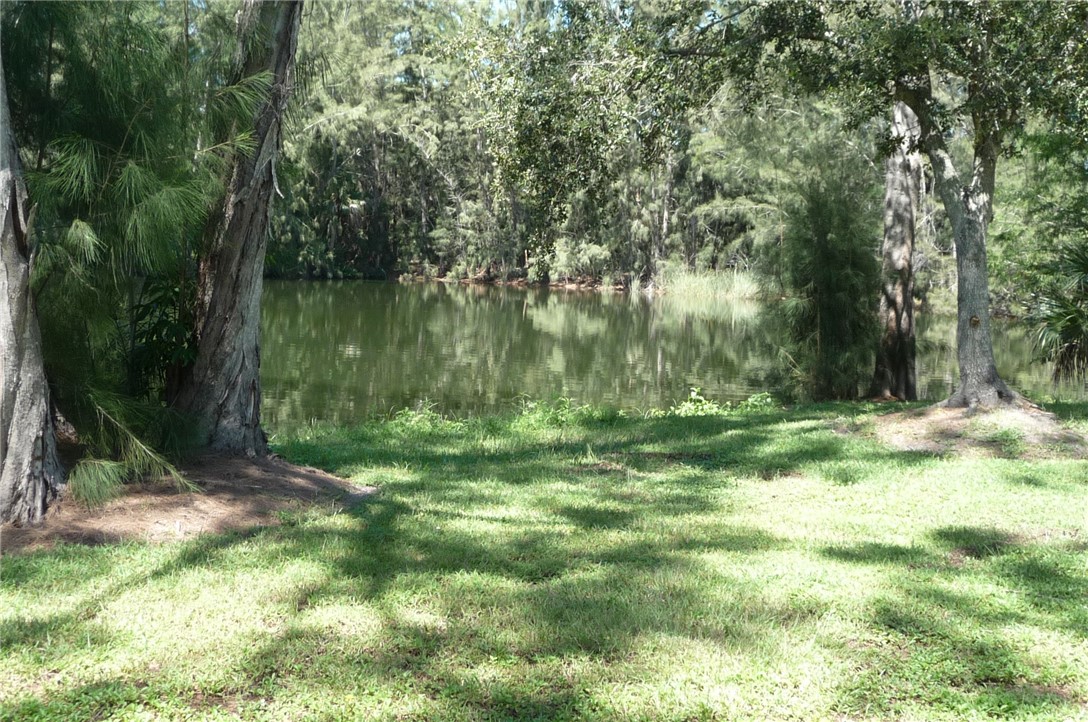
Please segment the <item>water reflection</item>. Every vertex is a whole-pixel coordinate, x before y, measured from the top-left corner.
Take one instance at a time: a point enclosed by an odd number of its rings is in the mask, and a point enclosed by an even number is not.
[[[774,331],[763,322],[758,303],[709,303],[667,298],[650,300],[640,296],[484,287],[361,283],[268,282],[263,305],[263,373],[265,418],[270,427],[296,425],[314,419],[343,423],[428,401],[447,413],[462,414],[506,408],[524,394],[533,398],[571,397],[578,401],[634,409],[668,405],[686,396],[693,385],[715,399],[738,400],[762,390],[777,353]],[[946,394],[954,381],[954,324],[951,319],[929,319],[922,324],[925,352],[919,368],[920,392],[933,399]],[[1021,388],[1050,392],[1048,369],[1028,363],[1030,350],[1024,331],[998,329],[997,351],[1002,372]]]
[[[1026,325],[995,318],[991,325],[996,365],[1001,376],[1015,389],[1033,399],[1043,401],[1051,399],[1074,400],[1088,400],[1088,384],[1081,382],[1055,384],[1052,379],[1052,365],[1034,361],[1030,330]],[[938,400],[949,395],[958,379],[956,360],[956,319],[952,316],[931,316],[922,314],[918,316],[919,354],[917,371],[919,396],[924,399]]]

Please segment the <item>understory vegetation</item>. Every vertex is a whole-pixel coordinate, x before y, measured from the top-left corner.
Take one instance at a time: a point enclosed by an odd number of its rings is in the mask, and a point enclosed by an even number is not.
[[[335,503],[283,514],[280,525],[172,544],[66,545],[4,558],[0,584],[0,720],[289,719],[595,720],[788,719],[1066,720],[1083,718],[1088,707],[1088,570],[1085,566],[1084,462],[1052,448],[1027,461],[1020,436],[991,434],[992,455],[977,457],[891,450],[872,435],[887,407],[841,403],[781,410],[762,396],[734,408],[693,394],[670,411],[633,415],[561,403],[529,403],[509,415],[450,420],[429,411],[409,411],[351,428],[309,428],[273,441],[288,460],[324,468],[381,491],[360,504]],[[1088,407],[1080,403],[1054,409],[1080,432],[1088,428]]]

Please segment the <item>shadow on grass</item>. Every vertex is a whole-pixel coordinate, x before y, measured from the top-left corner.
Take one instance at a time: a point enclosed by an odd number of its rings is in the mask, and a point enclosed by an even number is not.
[[[244,686],[227,694],[257,699],[273,696],[285,680],[292,680],[309,690],[321,690],[322,697],[340,702],[337,708],[315,718],[332,720],[363,718],[372,713],[367,693],[394,696],[413,710],[412,719],[553,720],[578,719],[589,710],[590,699],[583,681],[557,667],[551,659],[526,659],[499,648],[456,649],[454,640],[446,633],[394,620],[387,622],[383,635],[390,643],[379,647],[346,647],[333,631],[297,630],[277,638],[256,649],[242,664],[248,676]],[[484,669],[528,662],[526,673],[516,680],[497,678]],[[448,664],[451,653],[459,655],[460,670],[452,671]],[[322,689],[330,678],[337,680],[337,691]]]
[[[841,561],[871,564],[905,564],[916,565],[925,563],[931,560],[932,556],[929,552],[919,547],[873,542],[868,542],[855,545],[828,547],[823,550],[824,556]]]
[[[283,454],[336,473],[385,467],[404,467],[426,470],[431,477],[493,476],[510,485],[535,483],[545,476],[622,478],[625,473],[649,474],[682,467],[700,472],[771,479],[803,472],[819,465],[821,475],[836,483],[855,484],[882,466],[912,467],[934,462],[933,454],[895,451],[833,433],[827,420],[828,408],[803,411],[755,413],[720,416],[639,419],[620,417],[604,421],[578,420],[554,428],[526,426],[519,419],[440,423],[435,427],[406,427],[393,424],[370,424],[308,440],[287,441]],[[579,458],[589,449],[598,460],[571,465],[570,460]],[[487,441],[497,438],[504,440],[497,451],[489,447]],[[866,443],[862,463],[857,455],[857,443]]]
[[[568,480],[569,462],[545,443],[542,449],[520,449],[505,456],[508,464],[418,449],[404,451],[408,455],[430,454],[444,469],[425,482],[418,474],[402,474],[389,490],[331,518],[191,540],[170,550],[155,568],[134,573],[72,605],[95,613],[128,588],[191,569],[276,569],[283,559],[317,562],[327,573],[291,594],[273,600],[290,621],[324,604],[363,603],[379,611],[382,627],[379,641],[346,642],[340,632],[298,627],[290,622],[242,659],[224,660],[244,682],[228,694],[269,697],[286,683],[336,694],[344,685],[385,690],[393,697],[419,697],[423,706],[440,703],[469,707],[482,719],[550,719],[579,714],[588,700],[558,659],[624,659],[645,635],[661,634],[770,655],[765,639],[768,625],[784,627],[810,622],[820,610],[766,600],[757,585],[727,585],[704,569],[699,556],[712,551],[747,556],[781,548],[784,543],[761,529],[728,525],[715,516],[722,502],[714,494],[732,488],[711,472],[693,468],[660,485],[652,482],[633,495],[627,481],[587,473]],[[134,701],[127,694],[93,685],[43,694],[41,700],[19,700],[0,706],[0,718],[25,719],[108,714]],[[406,593],[424,582],[443,590],[425,604],[444,621],[440,629],[402,617]],[[10,643],[28,646],[59,625],[75,634],[84,630],[68,618],[47,620],[39,627],[6,630]],[[482,671],[493,659],[511,659],[529,678],[496,677]],[[487,499],[480,478],[528,496]],[[66,650],[47,646],[41,653],[44,668],[63,666]],[[558,497],[532,483],[558,479],[576,482]],[[247,544],[245,555],[231,553],[239,544]],[[91,643],[108,646],[112,640],[89,638]]]
[[[127,588],[193,568],[274,570],[286,559],[316,562],[324,575],[274,602],[287,621],[241,660],[226,660],[245,681],[234,693],[271,696],[284,683],[335,693],[376,684],[395,695],[419,696],[424,709],[445,700],[474,709],[483,719],[558,718],[583,712],[586,699],[564,664],[580,659],[625,659],[648,635],[687,639],[765,659],[784,653],[774,643],[776,631],[816,622],[825,610],[810,600],[776,601],[762,585],[739,574],[735,579],[705,563],[703,555],[734,555],[742,568],[746,558],[790,547],[789,543],[760,528],[729,524],[723,508],[739,475],[772,478],[819,468],[831,479],[841,463],[843,483],[856,483],[871,472],[857,468],[855,443],[831,433],[821,413],[774,414],[686,419],[619,419],[544,429],[499,425],[500,444],[471,424],[405,431],[389,424],[339,433],[321,441],[290,443],[285,455],[330,469],[392,470],[381,494],[330,518],[194,540],[180,545],[153,570],[133,575],[73,606],[95,610]],[[378,639],[356,639],[338,632],[304,626],[302,616],[326,604],[365,605],[381,618]],[[827,555],[846,562],[912,565],[927,562],[909,548],[872,544],[828,550]],[[990,537],[962,529],[939,530],[932,543],[990,550]],[[873,467],[929,463],[928,457],[890,452],[869,444],[865,459]],[[572,459],[583,458],[591,440],[593,456],[609,461],[604,475],[593,464],[572,468]],[[416,605],[443,622],[434,626],[403,616],[403,608]],[[65,704],[96,690],[49,693],[41,704]],[[505,659],[527,675],[523,681],[490,672]],[[20,701],[0,707],[0,716],[34,719]],[[43,650],[43,665],[56,664],[63,649]],[[9,632],[16,644],[28,645],[42,630],[21,635]],[[40,571],[26,568],[22,582],[33,585]],[[234,546],[252,541],[244,555],[230,554]],[[58,621],[78,632],[78,616]]]
[[[1088,420],[1088,402],[1055,402],[1045,404],[1046,410],[1052,412],[1062,420],[1075,421],[1079,421]]]
[[[49,695],[45,700],[31,698],[0,706],[0,722],[22,722],[28,720],[89,720],[106,719],[116,710],[132,707],[148,700],[150,690],[147,684],[137,684],[117,679],[110,679],[79,686],[73,689]]]
[[[182,695],[202,699],[272,699],[291,684],[330,700],[342,699],[349,690],[363,697],[356,706],[340,706],[314,718],[341,719],[366,714],[364,691],[412,701],[421,718],[449,718],[451,709],[468,709],[473,719],[564,719],[590,713],[591,698],[567,665],[575,659],[623,660],[641,637],[656,633],[701,640],[722,647],[762,654],[768,626],[792,626],[817,619],[820,609],[769,602],[755,589],[710,589],[691,577],[701,566],[689,553],[717,549],[743,555],[781,548],[784,544],[764,531],[736,526],[655,539],[637,538],[577,551],[555,545],[556,533],[544,526],[497,539],[439,530],[424,534],[431,520],[420,520],[409,502],[376,498],[344,514],[352,525],[297,524],[187,542],[141,579],[147,580],[193,567],[230,565],[224,554],[234,545],[251,540],[269,542],[246,551],[246,565],[274,567],[281,558],[325,560],[333,570],[323,580],[281,600],[288,623],[239,659],[227,660],[240,683],[228,689],[192,690]],[[119,710],[147,709],[160,682],[153,678],[88,685],[0,705],[0,720],[107,718]],[[355,639],[336,628],[312,628],[299,616],[325,603],[342,604],[346,598],[380,609],[381,631],[374,639]],[[403,594],[422,578],[437,580],[444,593],[427,604],[443,623],[433,625],[407,614]],[[495,676],[494,670],[513,666],[523,671],[515,677]],[[20,641],[40,639],[41,629],[28,628]],[[120,586],[103,594],[120,594]]]
[[[981,715],[1066,714],[1085,710],[1085,701],[1065,683],[1060,660],[1051,660],[1005,630],[1015,627],[1088,636],[1088,614],[1082,601],[1088,597],[1088,577],[1073,548],[1028,542],[994,527],[956,526],[933,529],[926,544],[911,547],[874,542],[823,549],[824,556],[849,563],[898,566],[894,593],[881,598],[874,604],[867,638],[858,642],[862,664],[859,674],[840,690],[839,709],[848,713],[862,711],[896,717],[912,717],[928,707],[952,715],[969,709]]]
[[[565,506],[555,509],[556,513],[584,529],[616,529],[628,527],[636,518],[635,512],[628,510],[623,510],[601,506]]]
[[[37,649],[45,643],[52,647],[62,650],[64,655],[73,654],[109,643],[111,637],[103,632],[100,627],[79,613],[56,613],[38,619],[10,618],[0,622],[0,649],[6,653],[29,649]]]
[[[343,514],[351,525],[299,525],[274,532],[283,537],[274,554],[319,559],[336,569],[323,584],[290,601],[296,612],[351,597],[384,609],[381,642],[348,649],[331,631],[298,630],[276,636],[239,665],[248,681],[237,692],[257,695],[267,679],[294,680],[308,689],[327,687],[332,679],[361,687],[376,684],[402,694],[438,697],[472,709],[482,719],[552,719],[577,714],[588,701],[561,668],[542,672],[538,683],[503,681],[472,670],[502,657],[536,671],[544,661],[583,658],[623,659],[644,636],[657,634],[702,640],[717,646],[767,654],[766,629],[811,622],[822,610],[769,601],[754,586],[707,581],[698,556],[711,551],[746,556],[784,548],[784,543],[762,529],[727,525],[713,516],[721,508],[712,491],[730,488],[701,471],[682,477],[692,490],[656,489],[633,494],[622,479],[603,479],[588,471],[574,501],[555,503],[547,496],[522,501],[535,512],[523,519],[489,511],[474,489],[480,475],[478,464],[468,461],[454,475],[448,471],[430,484],[417,477],[394,483],[395,491],[366,501]],[[441,629],[413,626],[392,612],[408,585],[423,579],[438,580],[443,594],[426,605],[445,622]],[[510,466],[490,482],[504,485],[507,478],[549,478],[556,472],[548,457],[512,455]],[[657,525],[690,517],[701,520],[661,533]],[[193,561],[207,562],[208,555],[190,555]]]
[[[0,559],[0,590],[16,589],[29,584],[48,582],[56,594],[83,587],[89,581],[111,574],[115,569],[111,562],[112,554],[94,546],[67,544],[60,544],[50,550],[27,554],[7,554]]]
[[[656,633],[704,641],[715,646],[759,657],[769,653],[764,647],[768,629],[814,622],[824,610],[771,603],[755,594],[727,594],[711,599],[700,586],[684,581],[681,573],[691,560],[672,559],[673,581],[664,587],[647,583],[653,578],[630,566],[630,554],[624,553],[624,564],[598,565],[597,570],[558,576],[528,585],[504,585],[481,592],[480,569],[470,570],[472,577],[447,576],[438,614],[441,624],[400,616],[390,608],[383,616],[381,633],[375,639],[351,641],[335,629],[304,627],[274,637],[237,665],[246,672],[237,694],[267,695],[269,679],[334,696],[365,689],[419,703],[418,716],[443,720],[455,708],[468,719],[568,719],[588,712],[592,697],[583,686],[592,682],[571,671],[576,660],[620,663],[630,655],[637,640]],[[518,670],[512,677],[501,670]]]
[[[223,535],[207,535],[174,546],[161,564],[148,571],[123,572],[126,551],[136,546],[110,547],[62,546],[52,550],[4,559],[5,585],[19,586],[31,583],[35,575],[24,573],[26,566],[35,569],[52,558],[81,560],[81,570],[71,574],[83,584],[100,583],[106,569],[113,569],[113,581],[63,604],[64,611],[56,611],[36,618],[12,617],[0,621],[0,653],[32,655],[46,668],[60,668],[66,659],[90,651],[107,648],[117,640],[99,617],[110,604],[126,592],[143,586],[159,578],[196,567],[211,567],[219,562],[221,552],[229,550],[241,541],[267,533],[268,528],[256,528]],[[71,585],[57,586],[52,580],[70,578],[54,568],[48,572],[50,588],[62,589]],[[8,719],[0,714],[0,720]]]
[[[985,559],[1002,553],[1015,544],[1015,539],[1013,535],[1007,532],[990,527],[979,527],[957,526],[937,529],[932,534],[933,539],[954,553],[960,553],[975,559]]]

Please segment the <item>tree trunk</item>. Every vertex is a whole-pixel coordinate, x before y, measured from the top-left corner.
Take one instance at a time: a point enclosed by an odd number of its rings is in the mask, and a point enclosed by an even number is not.
[[[999,140],[984,122],[975,121],[973,170],[970,180],[965,182],[957,170],[945,142],[943,128],[927,113],[933,105],[930,87],[924,83],[919,87],[899,89],[902,98],[918,116],[921,130],[921,143],[933,167],[935,188],[952,223],[957,263],[957,357],[961,378],[956,389],[944,405],[958,407],[987,407],[1015,401],[1018,397],[998,375],[992,350],[986,245],[988,225],[991,218]]]
[[[239,59],[236,66],[240,79],[265,71],[270,72],[272,85],[269,98],[258,110],[254,122],[255,154],[234,157],[225,199],[206,226],[204,252],[200,262],[200,289],[196,321],[197,351],[195,363],[182,380],[174,402],[178,409],[193,416],[201,425],[202,441],[211,450],[255,456],[267,453],[267,441],[260,422],[260,306],[271,197],[275,189],[275,163],[282,145],[282,119],[290,93],[301,11],[301,0],[269,2],[247,0],[238,15]]]
[[[958,223],[954,223],[957,269],[957,357],[960,373],[959,385],[944,405],[958,407],[988,407],[1015,400],[1017,396],[998,375],[993,354],[990,327],[990,307],[986,245],[989,210],[985,206],[989,201],[977,196],[985,194],[966,191],[960,195],[959,203],[965,208]],[[996,155],[989,163],[995,165]]]
[[[896,149],[886,160],[882,278],[879,312],[882,334],[877,350],[875,370],[869,394],[873,397],[912,401],[917,398],[915,361],[916,347],[913,313],[913,268],[912,264],[921,170],[921,159],[916,148],[919,135],[917,117],[904,102],[895,102],[893,110],[892,135],[899,140]]]
[[[0,61],[0,224],[0,352],[0,509],[0,523],[34,524],[40,521],[49,503],[56,497],[63,482],[62,468],[56,453],[54,428],[42,356],[40,332],[29,280],[33,257],[27,219],[27,198],[21,175],[18,153],[12,132],[2,65]]]

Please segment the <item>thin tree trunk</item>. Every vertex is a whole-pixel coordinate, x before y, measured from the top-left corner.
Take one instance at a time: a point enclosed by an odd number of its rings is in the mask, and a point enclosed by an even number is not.
[[[40,522],[49,503],[56,497],[63,482],[63,472],[56,452],[54,428],[42,356],[40,332],[29,280],[33,259],[27,214],[27,196],[23,183],[16,144],[12,133],[2,66],[0,61],[0,225],[0,371],[0,523],[32,524]]]
[[[665,256],[668,237],[670,229],[670,209],[674,188],[674,172],[675,158],[671,149],[667,154],[664,166],[665,180],[662,202],[662,211],[660,229],[660,235],[657,246],[654,250],[652,277],[656,281],[659,271],[659,262]]]
[[[198,343],[196,360],[178,389],[175,406],[199,420],[204,444],[212,450],[250,455],[264,455],[268,446],[260,421],[260,302],[272,195],[275,189],[275,163],[282,145],[282,119],[290,92],[301,12],[301,0],[269,2],[246,1],[238,17],[239,47],[238,78],[266,71],[271,73],[271,93],[254,118],[255,154],[235,157],[224,201],[205,229],[205,250],[200,265],[200,292],[196,328]]]
[[[911,401],[917,399],[916,380],[916,345],[913,315],[913,268],[912,263],[921,171],[921,158],[916,148],[919,136],[918,119],[905,103],[896,102],[893,109],[892,134],[899,140],[896,149],[886,160],[885,183],[882,283],[879,310],[882,335],[878,346],[870,396]]]
[[[53,52],[56,24],[56,18],[51,16],[48,43],[46,47],[47,51],[45,74],[43,80],[44,89],[43,96],[48,107],[51,96],[51,83],[53,72]],[[45,156],[46,144],[46,125],[48,114],[43,113],[39,126],[38,149],[35,170],[41,171]]]

